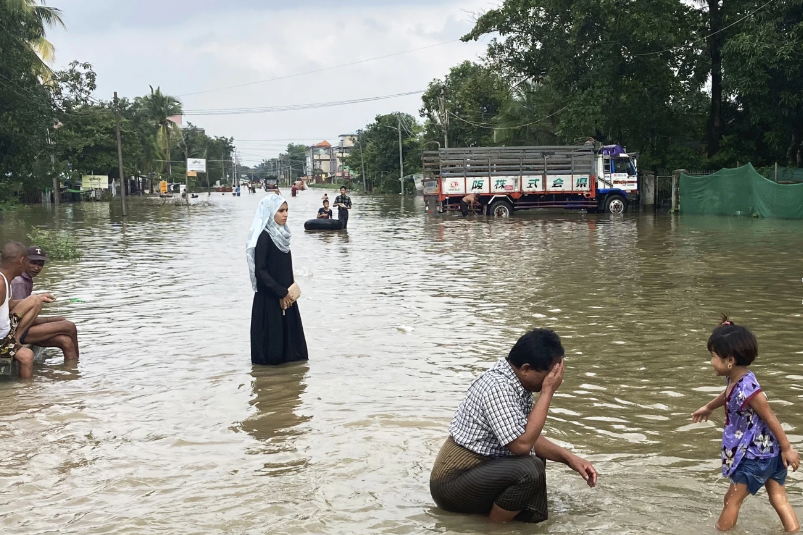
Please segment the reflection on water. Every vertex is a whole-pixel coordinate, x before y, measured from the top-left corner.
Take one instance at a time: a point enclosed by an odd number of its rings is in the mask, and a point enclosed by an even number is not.
[[[485,520],[448,514],[434,508],[428,490],[429,469],[446,435],[448,423],[470,381],[499,358],[523,331],[536,325],[558,330],[567,352],[567,373],[546,428],[548,435],[595,461],[601,484],[593,491],[562,466],[548,465],[551,517],[545,525],[495,527],[498,533],[710,533],[728,483],[717,476],[721,415],[708,424],[691,425],[689,414],[722,389],[709,367],[704,341],[723,310],[756,331],[762,352],[754,367],[793,444],[803,446],[801,317],[803,222],[692,216],[615,216],[557,212],[518,215],[510,220],[425,216],[420,198],[355,196],[348,232],[304,232],[302,223],[316,214],[321,195],[306,191],[289,200],[296,277],[303,290],[302,317],[310,351],[310,362],[277,368],[251,367],[248,334],[252,295],[243,254],[245,235],[261,193],[238,198],[214,195],[209,207],[135,206],[127,223],[121,221],[119,206],[100,203],[62,206],[57,219],[46,206],[1,213],[0,239],[24,240],[31,224],[73,232],[86,253],[80,262],[48,264],[35,286],[61,295],[47,313],[67,315],[79,325],[83,347],[81,363],[68,366],[57,356],[38,366],[32,383],[0,382],[0,525],[3,533],[455,533],[487,533]],[[764,494],[744,504],[739,531],[758,534],[781,527]],[[787,487],[792,504],[803,514],[800,477],[791,473]]]
[[[311,418],[298,413],[304,388],[304,376],[307,370],[307,363],[276,367],[254,366],[252,371],[253,381],[251,387],[253,394],[250,403],[255,411],[249,418],[242,422],[241,428],[260,442],[261,447],[255,449],[252,453],[276,453],[292,451],[295,438],[302,433],[297,427]]]

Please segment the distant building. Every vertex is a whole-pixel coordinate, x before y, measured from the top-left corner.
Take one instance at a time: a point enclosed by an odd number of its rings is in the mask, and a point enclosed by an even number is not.
[[[317,144],[311,146],[307,155],[307,163],[308,176],[312,176],[317,182],[332,182],[333,178],[350,178],[351,174],[349,169],[345,167],[344,162],[357,142],[357,138],[356,134],[343,134],[338,137],[338,144],[334,146],[325,140]]]

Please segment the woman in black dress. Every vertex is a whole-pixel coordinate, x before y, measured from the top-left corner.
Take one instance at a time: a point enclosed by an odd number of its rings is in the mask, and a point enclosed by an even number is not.
[[[290,232],[286,225],[288,210],[286,201],[278,195],[268,195],[261,201],[253,222],[246,249],[254,296],[250,331],[251,345],[251,359],[253,364],[274,365],[309,359],[298,304],[294,302],[289,289],[294,283],[290,242]]]

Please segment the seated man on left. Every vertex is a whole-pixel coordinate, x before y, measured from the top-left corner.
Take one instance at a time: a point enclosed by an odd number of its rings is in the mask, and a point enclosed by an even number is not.
[[[21,378],[31,378],[33,373],[34,353],[28,348],[22,347],[17,336],[20,327],[27,328],[36,317],[41,309],[42,303],[38,296],[33,296],[21,301],[15,302],[16,312],[12,312],[11,290],[9,282],[24,272],[27,259],[27,250],[23,245],[17,242],[9,242],[3,246],[0,256],[0,357],[15,359],[19,364]]]
[[[33,344],[43,347],[55,347],[61,350],[66,360],[75,360],[79,359],[79,354],[76,325],[62,317],[43,317],[37,315],[30,326],[23,328],[21,325],[18,335],[18,340],[25,344]],[[14,305],[19,302],[28,298],[32,295],[33,287],[33,279],[40,274],[48,258],[42,247],[32,246],[27,249],[27,258],[25,271],[11,282],[12,312],[15,312]],[[49,294],[42,294],[38,296],[43,303],[50,302],[54,299]]]

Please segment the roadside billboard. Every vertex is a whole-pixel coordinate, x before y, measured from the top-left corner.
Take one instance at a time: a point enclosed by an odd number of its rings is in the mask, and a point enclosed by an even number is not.
[[[187,159],[187,173],[193,172],[197,172],[206,173],[206,159]]]
[[[81,189],[83,190],[108,189],[109,185],[108,179],[108,175],[83,175]]]

